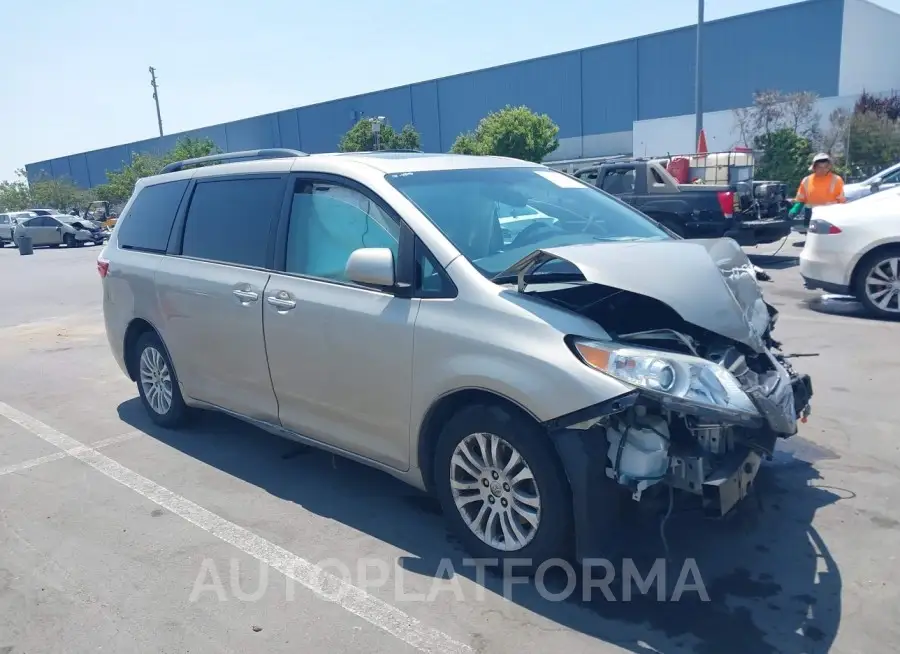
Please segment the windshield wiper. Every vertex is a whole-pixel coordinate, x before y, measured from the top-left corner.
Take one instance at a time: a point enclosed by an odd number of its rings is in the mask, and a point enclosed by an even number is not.
[[[549,283],[571,281],[583,281],[584,277],[582,273],[578,272],[569,271],[567,272],[532,272],[524,276],[523,280],[525,284],[534,282]],[[497,284],[504,284],[517,283],[521,277],[516,274],[504,274],[502,273],[490,279]]]

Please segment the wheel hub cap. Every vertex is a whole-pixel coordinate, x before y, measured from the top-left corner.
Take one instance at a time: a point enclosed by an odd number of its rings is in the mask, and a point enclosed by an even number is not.
[[[172,407],[173,393],[173,380],[165,358],[156,348],[148,347],[142,351],[139,363],[139,376],[141,387],[148,403],[153,411],[164,416]]]
[[[870,269],[865,281],[865,293],[869,300],[876,306],[883,311],[891,313],[900,313],[900,258],[890,257],[879,262]]]
[[[451,459],[450,468],[451,493],[461,517],[472,532],[483,542],[495,549],[503,551],[517,551],[528,545],[536,535],[541,520],[541,499],[532,470],[516,449],[500,437],[487,433],[476,433],[466,437],[457,446]]]

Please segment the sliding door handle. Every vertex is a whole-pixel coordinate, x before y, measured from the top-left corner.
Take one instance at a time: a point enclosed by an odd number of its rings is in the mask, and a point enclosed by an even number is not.
[[[293,309],[296,307],[296,301],[274,296],[268,296],[266,299],[267,303],[274,307],[280,311],[285,311]]]

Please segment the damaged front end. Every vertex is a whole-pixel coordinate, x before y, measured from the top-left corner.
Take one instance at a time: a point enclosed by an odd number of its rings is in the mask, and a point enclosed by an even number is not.
[[[569,346],[585,365],[630,385],[634,391],[549,423],[573,487],[576,517],[582,527],[589,530],[604,522],[597,512],[610,511],[608,494],[611,482],[639,501],[650,487],[669,487],[697,497],[708,515],[725,516],[750,490],[763,458],[772,455],[778,439],[796,434],[798,421],[806,421],[812,390],[809,376],[796,373],[771,334],[779,313],[764,301],[751,263],[735,242],[725,239],[712,241],[678,241],[571,246],[535,252],[511,269],[518,276],[519,290],[543,299],[592,319],[609,334],[609,341],[568,336]],[[535,282],[553,261],[576,266],[585,281],[547,286]]]

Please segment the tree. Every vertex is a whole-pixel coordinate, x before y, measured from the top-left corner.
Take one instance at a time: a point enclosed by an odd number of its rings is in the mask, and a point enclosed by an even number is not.
[[[29,183],[24,170],[20,169],[16,171],[16,180],[0,182],[0,210],[7,211],[25,210],[31,208],[46,208],[62,210],[67,210],[85,203],[88,197],[88,192],[80,188],[67,178],[45,178]]]
[[[848,157],[849,163],[865,177],[900,160],[900,121],[872,111],[855,112],[850,121],[847,142],[849,148]]]
[[[811,142],[789,127],[785,127],[778,130],[757,136],[754,140],[754,149],[763,152],[756,164],[755,177],[762,180],[777,180],[786,183],[789,189],[796,189],[803,178],[807,173],[813,155]]]
[[[556,150],[559,144],[558,138],[559,128],[548,115],[535,113],[525,106],[513,107],[508,105],[504,109],[490,113],[481,120],[473,132],[465,133],[458,136],[451,149],[452,153],[503,156],[539,163],[549,154]]]
[[[876,96],[864,91],[858,99],[854,108],[854,113],[859,114],[873,113],[887,118],[894,121],[900,120],[900,95],[893,93],[887,96]]]
[[[817,148],[825,152],[838,154],[844,152],[848,130],[852,116],[851,112],[843,108],[836,108],[829,115],[827,128],[822,132]]]
[[[0,211],[18,211],[26,209],[31,205],[31,197],[29,188],[24,170],[19,169],[15,171],[17,178],[11,181],[4,181],[0,182]]]
[[[406,125],[397,133],[388,123],[381,123],[379,138],[379,149],[390,150],[419,150],[421,146],[420,136],[411,123]],[[342,152],[362,152],[375,150],[375,134],[373,128],[373,120],[364,118],[359,121],[341,137],[338,148]]]
[[[757,137],[764,137],[783,129],[790,129],[805,138],[815,141],[819,136],[819,126],[822,118],[816,110],[817,94],[810,92],[804,92],[785,94],[775,90],[766,90],[754,94],[752,106],[734,110],[735,128],[743,144],[753,144]]]
[[[133,192],[135,184],[141,178],[157,174],[168,163],[220,153],[221,151],[212,140],[184,138],[177,141],[176,146],[170,151],[161,156],[148,153],[133,153],[131,162],[118,171],[106,171],[107,182],[92,189],[92,193],[97,199],[109,201],[114,204],[127,202]]]
[[[50,208],[62,211],[67,211],[74,207],[85,205],[90,196],[88,191],[80,188],[67,178],[48,178],[35,181],[29,185],[30,205],[35,208]]]

